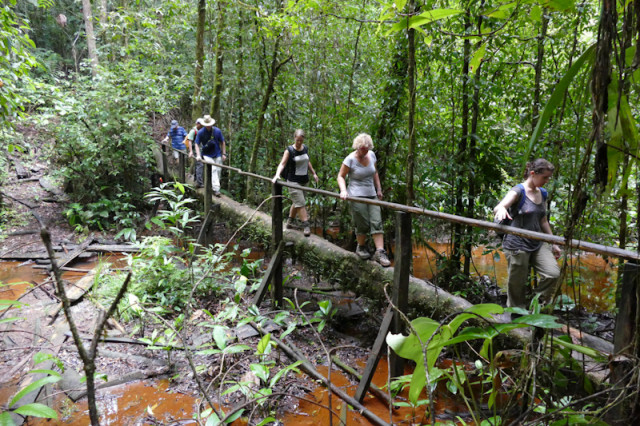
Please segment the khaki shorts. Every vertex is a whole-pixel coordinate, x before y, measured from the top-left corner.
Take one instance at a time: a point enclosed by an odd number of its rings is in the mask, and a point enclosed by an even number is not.
[[[289,190],[289,197],[292,201],[293,205],[294,208],[298,208],[305,207],[306,202],[305,197],[304,191],[294,188],[288,188]],[[300,186],[305,186],[307,185],[300,184]]]
[[[357,235],[376,234],[383,233],[383,226],[380,206],[354,202],[350,202],[353,222]],[[376,197],[370,197],[373,199]]]

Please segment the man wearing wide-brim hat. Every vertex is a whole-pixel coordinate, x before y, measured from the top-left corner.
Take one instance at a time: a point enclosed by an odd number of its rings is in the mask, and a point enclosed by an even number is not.
[[[198,160],[204,161],[214,164],[222,164],[226,157],[226,144],[222,133],[220,129],[214,126],[215,120],[209,115],[205,115],[202,119],[203,128],[198,131],[195,140],[196,156]],[[212,166],[212,188],[215,196],[220,196],[220,181],[221,167]],[[199,162],[196,168],[196,181],[198,185],[203,185],[203,164]]]

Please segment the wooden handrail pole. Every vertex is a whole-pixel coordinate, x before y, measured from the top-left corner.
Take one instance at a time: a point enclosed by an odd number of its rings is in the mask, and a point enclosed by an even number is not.
[[[186,183],[186,157],[184,153],[179,151],[178,177],[181,183]]]
[[[161,153],[162,159],[162,172],[165,183],[166,182],[168,178],[169,173],[168,168],[168,163],[167,146],[163,144]]]
[[[400,312],[406,313],[408,309],[408,299],[410,272],[412,257],[412,219],[410,213],[400,212],[396,212],[396,245],[394,253],[394,283],[392,291],[392,299],[393,303]],[[404,359],[392,352],[390,357],[391,365],[389,366],[392,377],[398,377],[404,375]],[[405,329],[402,318],[399,312],[394,311],[394,315],[390,330],[394,334],[402,333]]]
[[[205,216],[208,215],[211,209],[212,199],[211,165],[203,161],[204,167],[203,171],[204,175],[203,177],[204,189],[204,212]]]
[[[283,221],[282,208],[283,204],[282,199],[282,186],[277,182],[272,184],[272,232],[273,250],[275,251],[280,245],[283,239]],[[272,301],[275,307],[283,307],[283,282],[282,259],[280,256],[280,260],[277,265],[274,265],[275,269],[272,284]]]

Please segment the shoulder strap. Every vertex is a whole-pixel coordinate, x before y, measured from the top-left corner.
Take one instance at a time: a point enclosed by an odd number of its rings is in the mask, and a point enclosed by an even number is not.
[[[524,204],[526,195],[526,192],[524,186],[521,184],[517,184],[516,187],[518,188],[519,192],[519,197],[520,195],[518,206],[518,210],[520,210]]]
[[[543,200],[545,203],[548,197],[548,193],[547,190],[541,187],[540,189],[542,194]]]

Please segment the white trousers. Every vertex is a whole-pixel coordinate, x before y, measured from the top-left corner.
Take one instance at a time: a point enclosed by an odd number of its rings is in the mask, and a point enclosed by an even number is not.
[[[223,170],[219,167],[212,166],[211,169],[212,169],[211,178],[212,188],[214,192],[219,192],[221,187],[220,182],[221,170]],[[222,164],[222,156],[217,157],[213,158],[214,157],[203,156],[203,160],[208,163],[215,164]]]

